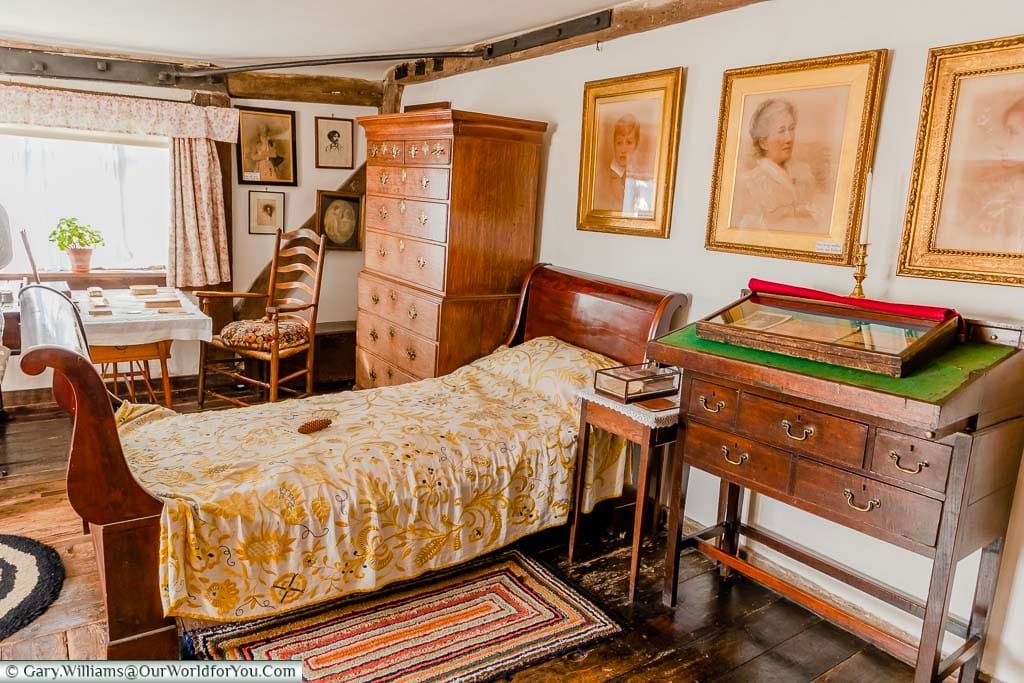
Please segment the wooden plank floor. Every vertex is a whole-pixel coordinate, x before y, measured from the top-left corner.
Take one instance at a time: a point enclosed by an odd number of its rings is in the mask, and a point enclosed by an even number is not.
[[[738,576],[724,580],[706,557],[694,552],[684,554],[680,576],[680,605],[670,610],[659,602],[663,538],[646,542],[636,604],[625,604],[629,553],[628,538],[605,533],[584,543],[575,566],[568,568],[565,556],[565,529],[542,533],[523,542],[524,548],[560,568],[619,615],[631,628],[625,635],[518,672],[511,681],[824,681],[835,682],[912,680],[911,669],[763,587]],[[39,420],[22,416],[0,427],[0,463],[13,463],[10,476],[0,479],[0,534],[21,534],[52,544],[61,554],[68,574],[59,600],[35,622],[0,643],[0,659],[67,658],[97,658],[103,655],[104,619],[92,546],[67,500],[62,481],[70,426],[68,419],[45,413]],[[590,522],[588,528],[610,528],[608,524]],[[194,409],[187,402],[178,408]]]

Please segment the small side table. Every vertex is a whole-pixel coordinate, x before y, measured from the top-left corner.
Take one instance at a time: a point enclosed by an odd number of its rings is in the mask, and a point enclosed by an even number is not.
[[[639,446],[639,468],[637,480],[628,600],[632,603],[635,596],[639,565],[639,557],[652,460],[657,459],[658,449],[664,448],[665,457],[672,450],[668,447],[677,439],[679,412],[679,396],[623,404],[589,391],[579,394],[582,400],[579,435],[575,458],[575,481],[573,514],[570,529],[568,560],[571,565],[574,555],[578,528],[582,511],[590,427],[602,429]],[[659,488],[656,484],[653,511],[654,527],[660,515]],[[664,463],[657,470],[663,470]]]

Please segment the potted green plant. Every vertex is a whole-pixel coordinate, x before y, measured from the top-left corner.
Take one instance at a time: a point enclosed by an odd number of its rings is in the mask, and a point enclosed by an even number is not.
[[[89,272],[91,256],[95,246],[101,246],[105,244],[102,234],[90,225],[80,224],[74,216],[59,219],[57,226],[48,236],[49,241],[56,244],[61,251],[65,251],[68,255],[71,263],[71,271],[78,273]]]

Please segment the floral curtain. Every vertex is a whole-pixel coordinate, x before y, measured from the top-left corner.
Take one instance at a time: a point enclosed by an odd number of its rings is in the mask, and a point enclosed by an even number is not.
[[[174,138],[172,153],[172,198],[173,208],[172,233],[169,242],[168,285],[175,287],[199,287],[231,280],[227,241],[228,229],[226,223],[221,172],[215,143],[210,139]]]
[[[158,135],[171,138],[173,145],[171,177],[172,191],[172,217],[169,240],[168,285],[180,287],[200,287],[230,280],[223,184],[215,142],[236,142],[238,134],[238,111],[231,108],[198,106],[187,103],[16,85],[0,85],[0,123],[55,127],[126,134]]]

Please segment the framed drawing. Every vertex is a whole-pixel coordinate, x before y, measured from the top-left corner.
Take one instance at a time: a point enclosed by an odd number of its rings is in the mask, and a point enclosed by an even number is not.
[[[861,221],[866,178],[872,163],[887,53],[884,49],[730,70],[724,73],[717,146],[705,247],[714,250],[850,266]]]
[[[295,115],[293,111],[238,107],[240,115],[239,122],[239,141],[236,147],[238,184],[275,185],[297,186],[295,124]]]
[[[249,217],[248,230],[249,234],[274,234],[279,230],[284,230],[285,193],[281,192],[255,191],[249,191]]]
[[[316,144],[315,167],[320,168],[349,169],[354,168],[354,124],[352,119],[321,117],[315,117],[315,132]]]
[[[332,250],[361,251],[365,195],[353,192],[317,190],[317,215],[316,230],[327,238],[327,249]]]
[[[1024,286],[1024,35],[1008,38],[931,49],[929,55],[915,157],[897,271],[900,275]]]
[[[681,67],[671,69],[585,83],[584,95],[577,225],[582,230],[667,238],[670,230],[676,168],[684,71]]]

